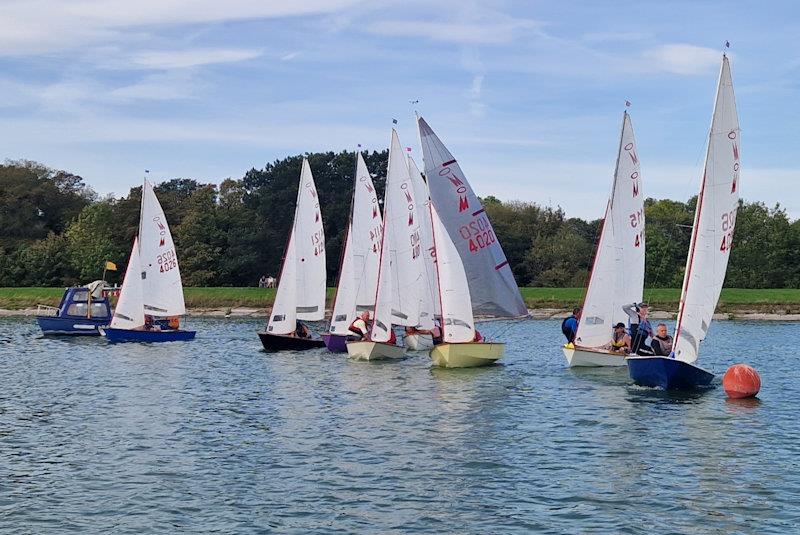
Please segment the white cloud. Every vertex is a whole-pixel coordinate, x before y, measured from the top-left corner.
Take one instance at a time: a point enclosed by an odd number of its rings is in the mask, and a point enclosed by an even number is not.
[[[655,69],[677,74],[686,75],[703,74],[718,68],[721,55],[719,51],[709,48],[686,44],[667,44],[645,51],[642,57],[655,63]]]
[[[259,50],[249,49],[226,49],[202,48],[198,49],[167,51],[145,51],[135,54],[132,59],[133,63],[146,68],[159,69],[176,69],[193,67],[212,64],[236,62],[257,58],[263,53]]]
[[[294,59],[298,57],[301,53],[298,51],[293,51],[295,52],[288,53],[280,57],[281,61],[289,61]]]
[[[511,42],[520,36],[523,31],[539,28],[539,23],[529,19],[517,19],[509,17],[502,17],[495,20],[471,21],[437,21],[401,20],[383,20],[372,24],[365,29],[373,34],[403,37],[421,37],[437,41],[465,44],[501,44]]]

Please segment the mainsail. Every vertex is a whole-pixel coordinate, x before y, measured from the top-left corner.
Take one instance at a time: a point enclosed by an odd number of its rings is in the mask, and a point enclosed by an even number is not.
[[[145,313],[155,316],[173,316],[184,315],[186,312],[177,254],[168,224],[162,208],[150,183],[146,179],[143,184],[139,232],[139,244],[142,269],[142,279]]]
[[[630,116],[625,111],[622,127],[612,191],[608,202],[584,303],[581,319],[576,336],[576,344],[585,347],[601,347],[611,340],[613,324],[628,320],[622,308],[625,304],[642,302],[645,262],[645,234],[644,201],[638,156]]]
[[[135,329],[145,325],[143,297],[143,273],[140,260],[138,236],[134,241],[119,297],[111,323],[111,328],[126,329]]]
[[[735,224],[739,198],[740,144],[740,132],[728,57],[724,55],[722,63],[710,132],[702,182],[698,199],[685,273],[675,336],[675,357],[690,364],[697,360],[700,343],[706,336],[725,278]]]
[[[377,285],[379,258],[383,224],[375,188],[361,153],[357,152],[356,176],[350,218],[335,302],[333,308],[330,332],[337,334],[346,334],[356,315],[365,310],[373,311]]]
[[[388,165],[384,206],[384,228],[375,305],[375,317],[371,333],[371,340],[378,342],[389,341],[391,325],[415,326],[419,324],[420,301],[419,293],[423,285],[422,276],[423,267],[420,235],[419,216],[407,164],[396,132],[393,128]]]
[[[433,321],[434,315],[441,315],[438,294],[438,287],[436,269],[436,257],[433,239],[430,206],[431,202],[427,186],[413,158],[409,154],[408,159],[409,172],[413,185],[417,211],[419,215],[420,235],[423,258],[423,276],[425,283],[420,291],[420,326],[424,329],[430,329],[434,326]]]
[[[431,198],[437,209],[443,224],[460,255],[466,273],[472,299],[473,312],[508,317],[522,316],[528,313],[505,255],[484,209],[461,170],[456,160],[428,125],[422,117],[418,122],[425,166],[425,171]]]
[[[431,202],[430,209],[437,262],[437,275],[439,286],[439,297],[443,320],[443,341],[449,343],[469,342],[473,341],[475,334],[469,287],[466,274],[458,252],[442,223],[437,212],[435,205]]]
[[[272,334],[289,334],[295,330],[296,320],[320,320],[324,317],[326,285],[325,240],[318,196],[308,161],[304,157],[298,190],[295,214],[277,291],[267,331]]]

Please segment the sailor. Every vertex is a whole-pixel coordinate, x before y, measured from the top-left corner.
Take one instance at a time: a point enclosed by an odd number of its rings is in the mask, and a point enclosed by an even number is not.
[[[631,344],[631,353],[643,355],[651,355],[652,351],[646,343],[647,338],[652,337],[653,333],[651,325],[647,318],[649,311],[649,306],[645,303],[633,303],[622,307],[623,311],[629,316]]]
[[[482,342],[483,340],[483,338],[480,332],[476,329],[475,328],[475,333],[474,337],[473,342]]]
[[[307,326],[300,321],[296,321],[296,327],[293,336],[300,338],[304,338],[306,339],[311,338],[310,332]]]
[[[612,335],[612,341],[610,345],[610,351],[621,352],[626,354],[630,352],[631,344],[631,337],[626,332],[625,324],[619,321],[614,327]]]
[[[673,337],[667,333],[667,326],[663,323],[659,323],[656,328],[656,334],[651,342],[651,347],[655,355],[660,356],[669,356],[673,349]]]
[[[581,307],[575,307],[573,310],[571,315],[563,320],[561,327],[562,332],[566,338],[568,343],[574,343],[575,338],[582,310]]]
[[[363,311],[351,324],[348,329],[350,334],[347,336],[348,341],[358,341],[366,339],[369,331],[369,311]]]
[[[441,326],[441,322],[439,318],[434,318],[434,326],[431,330],[431,334],[434,345],[443,343],[443,336]]]

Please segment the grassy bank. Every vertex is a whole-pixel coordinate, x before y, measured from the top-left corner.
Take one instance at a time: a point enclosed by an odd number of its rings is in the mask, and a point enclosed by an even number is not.
[[[753,310],[767,312],[800,312],[800,289],[724,289],[718,308],[720,312],[729,312],[737,310]],[[275,290],[249,287],[240,288],[222,287],[211,287],[207,288],[185,288],[185,300],[188,308],[207,308],[224,309],[238,307],[265,308],[271,306],[275,296]],[[0,288],[0,308],[9,309],[34,308],[38,303],[57,307],[63,292],[63,288]],[[569,308],[582,301],[584,288],[529,288],[522,288],[522,294],[529,308]],[[650,289],[645,292],[645,299],[651,303],[654,308],[662,310],[676,310],[680,294],[680,289]],[[328,288],[328,303],[332,299],[335,289]]]

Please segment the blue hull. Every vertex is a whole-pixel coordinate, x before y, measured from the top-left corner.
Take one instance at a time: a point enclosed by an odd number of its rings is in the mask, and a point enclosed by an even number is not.
[[[111,318],[85,318],[67,317],[37,316],[36,319],[44,335],[67,335],[90,336],[100,336],[100,328],[109,324]]]
[[[186,331],[182,330],[166,331],[146,331],[106,328],[104,332],[109,343],[134,342],[142,342],[153,343],[194,340],[197,331]]]
[[[674,358],[658,356],[649,357],[637,356],[626,358],[630,377],[637,385],[661,388],[665,390],[689,390],[701,387],[709,387],[715,375],[694,365]]]

